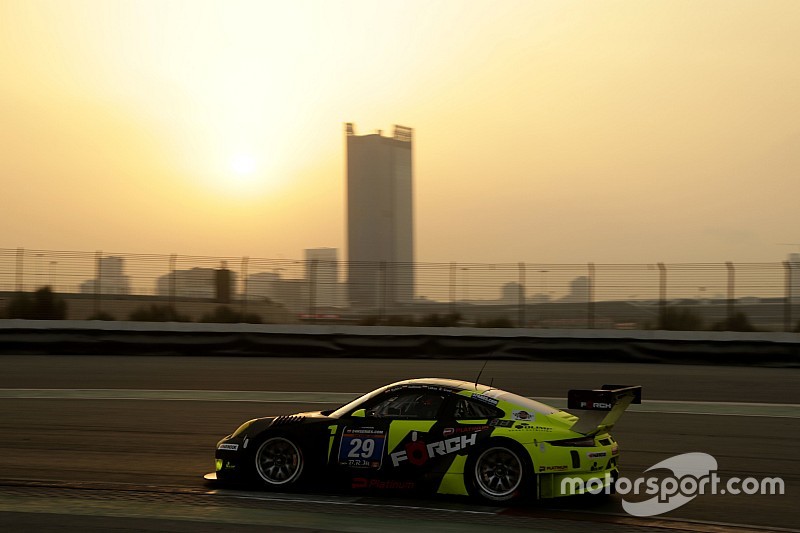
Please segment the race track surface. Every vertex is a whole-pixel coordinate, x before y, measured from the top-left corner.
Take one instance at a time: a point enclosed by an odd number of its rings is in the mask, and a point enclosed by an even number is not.
[[[643,385],[645,405],[626,414],[613,433],[621,444],[622,475],[633,478],[663,459],[686,452],[705,452],[716,457],[722,478],[780,476],[785,482],[785,495],[703,495],[664,516],[637,520],[622,511],[620,496],[547,502],[519,509],[480,507],[458,500],[381,499],[319,493],[282,495],[207,487],[200,476],[213,469],[214,446],[218,439],[249,418],[325,408],[383,384],[411,377],[450,377],[474,380],[482,363],[470,361],[315,359],[77,356],[0,356],[0,529],[50,531],[220,531],[233,524],[236,531],[293,530],[363,531],[388,530],[485,531],[487,527],[541,531],[732,531],[795,530],[800,522],[797,500],[800,489],[800,413],[797,369],[491,361],[480,381],[557,404],[569,388],[594,388],[606,382]]]

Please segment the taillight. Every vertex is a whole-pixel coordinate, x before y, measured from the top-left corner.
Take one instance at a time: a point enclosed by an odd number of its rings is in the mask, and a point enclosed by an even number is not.
[[[594,437],[590,436],[588,437],[584,437],[572,439],[563,440],[555,441],[550,442],[550,444],[555,446],[570,447],[595,447],[595,441]]]

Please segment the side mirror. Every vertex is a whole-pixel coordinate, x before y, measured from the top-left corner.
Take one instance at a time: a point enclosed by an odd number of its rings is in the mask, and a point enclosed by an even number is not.
[[[358,417],[363,418],[366,416],[365,409],[362,408],[355,411],[350,415],[353,417]]]

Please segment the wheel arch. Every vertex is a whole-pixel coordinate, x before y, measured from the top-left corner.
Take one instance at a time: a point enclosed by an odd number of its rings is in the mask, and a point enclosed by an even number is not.
[[[484,452],[494,447],[504,447],[514,452],[521,461],[523,470],[523,479],[517,495],[509,498],[509,502],[518,500],[525,494],[532,494],[538,499],[538,477],[536,473],[533,457],[526,447],[517,441],[506,436],[494,436],[484,441],[478,446],[471,450],[467,457],[464,469],[465,485],[469,494],[474,497],[483,498],[475,482],[475,467],[479,457]]]
[[[526,468],[530,469],[530,474],[535,474],[535,465],[533,457],[529,450],[521,443],[508,436],[502,435],[491,437],[482,443],[483,449],[492,446],[500,444],[505,445],[518,453],[523,461]]]

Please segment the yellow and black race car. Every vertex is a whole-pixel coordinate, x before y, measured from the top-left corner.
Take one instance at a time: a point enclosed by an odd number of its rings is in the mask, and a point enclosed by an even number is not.
[[[384,492],[421,492],[468,495],[490,502],[508,502],[533,498],[549,498],[580,492],[576,486],[606,489],[618,478],[618,445],[608,432],[630,403],[641,403],[641,387],[608,385],[596,390],[570,390],[568,397],[568,413],[528,398],[480,384],[446,379],[427,378],[403,381],[388,385],[362,396],[335,410],[252,419],[216,444],[216,472],[205,476],[207,480],[255,482],[270,489],[345,487],[357,491]]]

